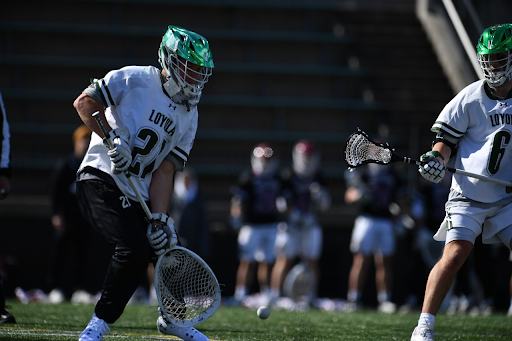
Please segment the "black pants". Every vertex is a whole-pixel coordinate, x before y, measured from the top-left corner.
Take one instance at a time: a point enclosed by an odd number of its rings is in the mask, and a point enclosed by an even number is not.
[[[116,186],[101,180],[85,180],[77,182],[77,197],[82,213],[90,225],[109,243],[115,245],[114,254],[111,259],[103,285],[101,297],[95,308],[96,315],[110,324],[115,322],[122,314],[126,305],[145,274],[149,262],[156,263],[156,257],[146,237],[148,223],[141,205],[137,202],[129,200],[124,195]]]

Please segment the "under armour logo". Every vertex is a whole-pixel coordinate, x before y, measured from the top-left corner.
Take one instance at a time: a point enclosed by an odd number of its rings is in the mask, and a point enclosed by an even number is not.
[[[500,102],[500,106],[508,106],[508,103],[504,102]]]
[[[176,110],[176,106],[174,105],[172,104],[174,103],[170,103],[169,107],[173,109],[174,110]]]

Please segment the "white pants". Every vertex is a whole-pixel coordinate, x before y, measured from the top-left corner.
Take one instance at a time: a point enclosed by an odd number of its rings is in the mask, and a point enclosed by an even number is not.
[[[320,226],[316,225],[308,228],[300,229],[290,228],[292,229],[278,229],[275,246],[277,255],[279,256],[283,256],[289,259],[299,256],[305,260],[312,259],[310,260],[319,259],[322,250],[323,242],[323,232]]]
[[[262,262],[272,264],[275,260],[275,255],[274,248],[276,237],[277,223],[270,223],[272,224],[249,225],[245,225],[240,229],[238,237],[239,256],[240,260]]]
[[[351,239],[350,248],[351,252],[355,253],[359,252],[366,255],[379,252],[384,256],[392,255],[395,251],[395,237],[392,219],[371,217],[372,216],[361,215],[356,218],[355,221]]]
[[[448,242],[455,240],[467,240],[474,244],[477,236],[482,234],[482,242],[488,244],[501,241],[505,246],[510,247],[510,241],[512,237],[512,204],[497,206],[486,204],[473,203],[469,205],[451,206],[447,204],[446,215],[438,231],[434,236],[434,240]]]

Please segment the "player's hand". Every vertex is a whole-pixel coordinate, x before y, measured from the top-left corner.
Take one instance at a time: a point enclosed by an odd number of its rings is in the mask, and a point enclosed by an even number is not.
[[[316,205],[317,207],[320,211],[324,211],[328,209],[330,207],[331,203],[331,197],[328,191],[322,186],[318,183],[314,182],[310,184],[309,188],[311,196],[311,198]]]
[[[435,183],[439,183],[445,175],[445,169],[444,165],[439,162],[438,157],[442,158],[441,154],[437,151],[430,151],[420,156],[420,161],[425,162],[425,164],[419,166],[418,172],[427,180]]]
[[[176,245],[178,241],[174,226],[174,220],[170,217],[165,214],[161,213],[153,213],[152,215],[153,219],[149,225],[147,231],[147,236],[150,244],[155,251],[155,255],[159,256]]]
[[[129,132],[125,129],[121,128],[117,128],[110,132],[110,141],[114,147],[111,149],[109,149],[108,154],[111,160],[112,164],[112,172],[115,174],[119,174],[122,172],[126,171],[131,164],[132,160],[131,152],[129,144]],[[104,143],[108,148],[108,142],[104,139]]]

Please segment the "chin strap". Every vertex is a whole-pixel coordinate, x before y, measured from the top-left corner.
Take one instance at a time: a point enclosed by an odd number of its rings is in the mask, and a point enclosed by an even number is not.
[[[199,93],[199,95],[192,99],[185,96],[181,88],[175,81],[172,77],[167,77],[167,81],[163,84],[163,88],[174,102],[179,105],[187,105],[187,111],[189,111],[193,108],[196,107],[202,94],[202,92]]]
[[[181,88],[175,81],[172,77],[167,77],[165,83],[163,83],[163,87],[164,89],[171,98],[173,98],[173,97],[181,92]]]

